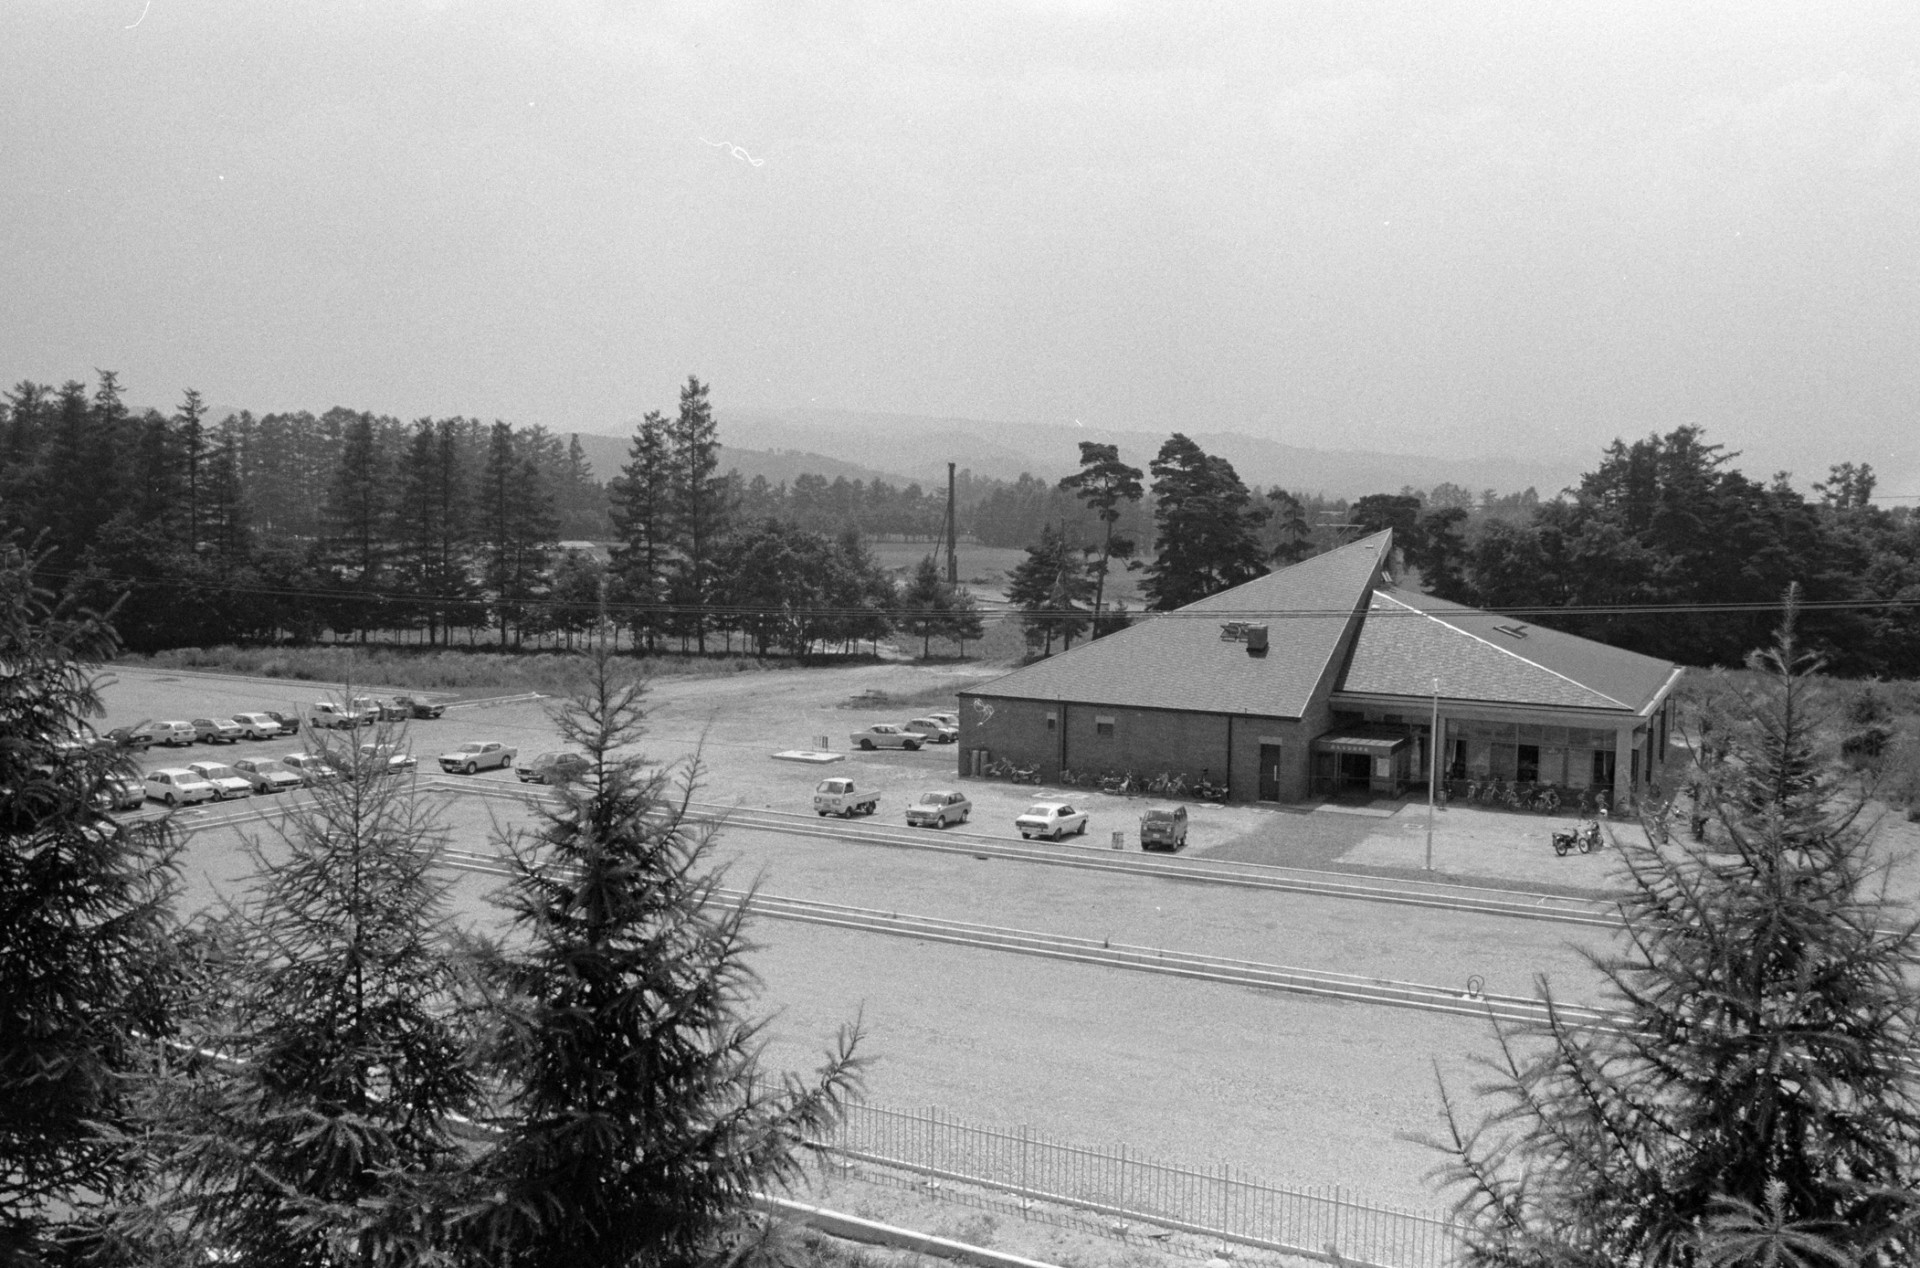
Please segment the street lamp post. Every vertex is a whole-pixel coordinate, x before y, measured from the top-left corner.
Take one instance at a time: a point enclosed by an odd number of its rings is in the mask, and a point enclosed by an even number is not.
[[[1439,729],[1438,696],[1438,678],[1433,680],[1433,698],[1429,742],[1429,812],[1427,818],[1425,870],[1432,871],[1434,817],[1437,794],[1437,782],[1438,760],[1441,744]]]

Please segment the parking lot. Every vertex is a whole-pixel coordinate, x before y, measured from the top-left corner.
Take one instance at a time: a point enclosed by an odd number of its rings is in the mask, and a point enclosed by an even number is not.
[[[860,1016],[869,1033],[868,1095],[878,1104],[934,1105],[982,1124],[1031,1124],[1066,1138],[1111,1143],[1201,1164],[1226,1160],[1278,1182],[1349,1185],[1373,1200],[1428,1207],[1437,1200],[1422,1178],[1436,1157],[1404,1136],[1436,1127],[1435,1070],[1458,1092],[1479,1080],[1470,1058],[1492,1048],[1486,1022],[1068,964],[850,930],[763,920],[754,924],[772,1064],[810,1068],[839,1023]],[[738,887],[755,880],[769,894],[1323,970],[1450,985],[1478,977],[1490,991],[1526,993],[1541,972],[1570,1000],[1588,997],[1594,981],[1577,948],[1595,939],[1568,926],[1122,876],[735,826],[723,831],[715,851]],[[943,830],[953,842],[975,833],[1019,845],[1012,820],[1039,796],[1069,796],[1091,813],[1089,833],[1042,851],[1109,851],[1114,830],[1133,851],[1144,799],[957,779],[952,747],[847,753],[849,732],[932,709],[876,711],[842,707],[875,691],[911,700],[953,689],[953,670],[882,665],[662,681],[653,689],[645,755],[656,761],[702,764],[704,802],[807,815],[814,786],[825,775],[848,776],[882,797],[872,824],[902,825],[907,801],[928,788],[960,788],[975,804],[970,825]],[[1425,874],[1426,807],[1407,804],[1358,810],[1192,805],[1188,856],[1387,875]],[[1438,873],[1516,888],[1604,888],[1612,855],[1553,857],[1546,818],[1465,807],[1436,814],[1433,853]],[[102,725],[270,708],[301,712],[326,693],[310,684],[120,670]],[[546,700],[458,701],[441,720],[406,723],[394,737],[421,759],[420,778],[439,788],[517,787],[510,772],[443,778],[431,759],[464,740],[497,740],[530,752],[557,746]],[[234,891],[247,873],[246,837],[274,850],[270,821],[194,833],[183,860],[187,911]],[[468,850],[532,824],[525,805],[455,792],[435,794],[451,841]],[[463,873],[450,883],[454,919],[469,926],[498,928],[494,878]],[[148,766],[299,749],[298,738],[154,752]],[[843,758],[821,767],[773,760],[776,751],[812,747],[822,735]],[[224,816],[196,809],[183,822]]]

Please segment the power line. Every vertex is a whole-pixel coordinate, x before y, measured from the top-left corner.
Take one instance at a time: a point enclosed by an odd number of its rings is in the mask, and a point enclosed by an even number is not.
[[[576,601],[537,597],[512,601],[510,606],[541,611],[626,613],[631,615],[764,617],[798,619],[819,619],[887,614],[909,618],[941,615],[940,610],[812,605],[780,607],[635,601]],[[1468,610],[1484,617],[1542,616],[1735,615],[1777,612],[1784,606],[1777,600],[1710,603],[1545,605],[1500,605]],[[229,584],[218,587],[221,593],[360,604],[404,604],[415,607],[458,608],[489,603],[484,597],[385,590],[367,591]],[[1345,618],[1353,613],[1350,607],[1300,608],[1210,608],[1167,611],[1132,609],[1127,614],[1136,620],[1280,620]],[[1920,609],[1920,599],[1870,599],[1801,600],[1801,612],[1894,611]],[[112,588],[178,591],[180,582],[146,578],[122,578],[48,570],[42,577],[92,580]],[[982,608],[974,610],[982,619],[1091,617],[1091,610],[1073,608]],[[1404,619],[1437,615],[1411,606],[1405,610],[1369,610],[1370,619]]]

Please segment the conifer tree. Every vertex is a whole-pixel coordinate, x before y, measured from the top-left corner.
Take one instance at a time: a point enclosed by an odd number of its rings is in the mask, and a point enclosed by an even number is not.
[[[610,516],[619,544],[614,551],[615,594],[628,613],[627,621],[646,650],[652,650],[660,630],[659,610],[666,600],[667,570],[673,547],[673,474],[671,446],[666,421],[657,411],[649,411],[637,427],[630,444],[628,461],[610,487]]]
[[[1051,655],[1056,636],[1069,648],[1073,638],[1087,630],[1090,613],[1075,605],[1087,601],[1095,583],[1088,577],[1083,557],[1068,545],[1061,531],[1048,524],[1043,528],[1040,542],[1029,549],[1028,557],[1009,576],[1008,600],[1020,611],[1027,646],[1042,648],[1042,654]]]
[[[1773,646],[1748,662],[1764,682],[1746,695],[1742,718],[1696,783],[1712,817],[1708,843],[1623,841],[1625,947],[1593,958],[1615,1026],[1582,1031],[1555,1011],[1536,1033],[1501,1037],[1493,1091],[1504,1106],[1478,1128],[1463,1128],[1448,1105],[1450,1162],[1439,1173],[1458,1187],[1470,1265],[1912,1264],[1920,1253],[1920,1089],[1913,1058],[1920,1027],[1920,925],[1887,902],[1857,801],[1846,794],[1810,681],[1820,662],[1797,644],[1791,603]]]
[[[180,460],[186,498],[186,546],[189,553],[197,553],[202,547],[202,519],[205,478],[206,439],[204,421],[206,409],[199,391],[188,388],[174,416],[173,423]]]
[[[1176,432],[1167,440],[1149,466],[1154,478],[1155,559],[1147,565],[1143,588],[1154,611],[1172,610],[1259,576],[1263,573],[1263,553],[1256,533],[1269,515],[1266,508],[1252,505],[1251,496],[1229,461],[1206,453],[1189,438]]]
[[[930,653],[930,640],[935,633],[943,631],[950,608],[948,588],[933,557],[931,553],[923,558],[901,596],[899,604],[900,618],[907,631],[920,634],[923,640],[922,658],[927,658]]]
[[[133,774],[132,761],[115,751],[55,747],[101,713],[95,669],[119,650],[111,628],[96,616],[59,602],[31,580],[39,558],[0,538],[0,1263],[56,1261],[142,1173],[138,1153],[126,1150],[122,1136],[135,1131],[139,1112],[128,1077],[144,1067],[146,1044],[172,1031],[171,903],[174,845],[165,821],[117,823],[94,809],[103,780]]]
[[[587,754],[591,766],[578,782],[560,785],[531,840],[507,839],[514,874],[505,896],[512,932],[481,959],[496,1023],[485,1055],[501,1084],[498,1142],[477,1161],[473,1175],[482,1204],[463,1227],[467,1243],[481,1262],[540,1268],[593,1268],[702,1262],[736,1233],[754,1195],[797,1178],[802,1137],[829,1124],[857,1083],[857,1029],[846,1030],[815,1080],[766,1076],[757,1059],[762,1023],[747,1015],[755,979],[745,960],[748,899],[724,898],[710,859],[715,829],[690,815],[698,766],[672,785],[631,749],[643,732],[644,684],[625,675],[604,644],[586,657],[586,683],[554,718],[564,740]]]
[[[160,1098],[157,1139],[162,1180],[151,1199],[163,1218],[148,1225],[186,1231],[186,1241],[254,1266],[373,1265],[425,1262],[444,1241],[442,1221],[459,1191],[460,1155],[450,1115],[471,1113],[477,1089],[456,1015],[456,982],[439,856],[446,839],[437,804],[415,793],[388,762],[403,733],[382,726],[370,739],[311,734],[309,742],[338,776],[312,786],[310,803],[295,809],[267,842],[248,842],[254,870],[241,897],[209,931],[217,972],[190,1025],[191,1049],[217,1058],[189,1060]]]
[[[1079,442],[1081,470],[1059,481],[1060,489],[1073,491],[1082,502],[1096,513],[1103,526],[1101,553],[1096,569],[1093,602],[1093,623],[1097,630],[1100,624],[1105,582],[1113,557],[1132,558],[1136,544],[1130,539],[1115,537],[1114,529],[1122,514],[1122,503],[1137,503],[1143,495],[1142,472],[1120,461],[1118,445]]]
[[[718,473],[719,444],[706,384],[691,375],[680,393],[679,411],[669,430],[673,470],[672,501],[676,548],[672,591],[675,607],[683,616],[681,628],[692,631],[700,652],[706,651],[707,608],[720,582],[716,562],[731,521],[728,478]]]
[[[341,625],[359,630],[361,642],[382,614],[378,593],[388,554],[389,465],[372,414],[362,413],[345,416],[337,463],[328,486],[325,507],[328,555],[337,588],[354,597],[341,609]]]

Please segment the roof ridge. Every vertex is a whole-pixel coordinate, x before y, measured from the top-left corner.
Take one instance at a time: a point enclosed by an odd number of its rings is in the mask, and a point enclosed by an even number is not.
[[[1472,631],[1461,627],[1376,589],[1374,595],[1446,628],[1453,632],[1520,661],[1530,667],[1572,685],[1617,707],[1633,712],[1632,707],[1610,694],[1522,655],[1512,649],[1502,647]],[[1478,612],[1482,610],[1469,608],[1465,610]]]

